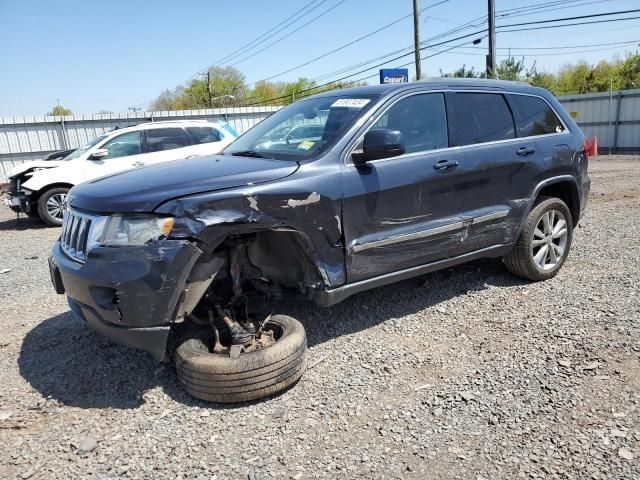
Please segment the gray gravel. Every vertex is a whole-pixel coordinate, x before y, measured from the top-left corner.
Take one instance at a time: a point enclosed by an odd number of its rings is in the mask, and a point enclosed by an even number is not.
[[[295,478],[454,478],[475,479],[552,478],[640,478],[640,226],[640,158],[591,160],[593,187],[589,213],[575,234],[571,256],[558,278],[533,285],[510,276],[498,261],[481,261],[362,294],[326,311],[303,304],[279,305],[276,310],[299,317],[309,331],[310,369],[295,387],[276,397],[246,405],[217,406],[194,400],[182,391],[172,368],[154,362],[147,354],[113,344],[90,331],[69,313],[63,298],[52,293],[45,260],[58,229],[44,228],[24,219],[18,224],[5,209],[0,214],[0,466],[1,478]]]

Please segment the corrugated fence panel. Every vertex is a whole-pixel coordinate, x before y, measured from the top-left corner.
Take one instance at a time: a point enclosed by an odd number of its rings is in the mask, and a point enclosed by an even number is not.
[[[589,138],[597,137],[600,153],[640,153],[640,89],[631,90],[564,96],[559,98],[559,100]]]
[[[227,121],[240,135],[282,107],[254,107],[152,112],[133,112],[118,114],[103,114],[57,117],[48,116],[0,118],[0,183],[7,182],[7,173],[16,165],[32,160],[37,160],[54,151],[75,148],[83,145],[102,134],[114,129],[153,121],[198,119],[216,121]]]

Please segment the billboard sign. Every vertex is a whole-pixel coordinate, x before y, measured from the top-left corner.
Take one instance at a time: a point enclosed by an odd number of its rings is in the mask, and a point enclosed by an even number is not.
[[[393,69],[380,69],[380,84],[405,83],[409,81],[408,73],[408,69],[404,68],[397,68]]]

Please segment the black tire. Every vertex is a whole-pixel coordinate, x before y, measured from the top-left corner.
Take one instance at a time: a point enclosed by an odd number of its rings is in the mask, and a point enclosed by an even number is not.
[[[62,226],[62,216],[56,217],[52,215],[47,207],[47,203],[54,197],[58,197],[62,195],[66,196],[68,194],[69,188],[59,187],[60,188],[55,188],[45,191],[39,198],[37,202],[37,211],[40,218],[43,222],[50,226]]]
[[[207,347],[207,339],[210,335],[209,329],[202,329],[195,337],[185,341],[177,348],[175,359],[178,378],[190,395],[202,400],[221,403],[242,402],[267,397],[292,385],[303,375],[306,365],[306,336],[304,328],[296,319],[282,315],[275,315],[270,318],[266,328],[280,329],[281,334],[275,343],[265,348],[247,353],[243,353],[237,358],[210,353]]]
[[[515,275],[531,281],[543,281],[554,277],[562,267],[569,253],[572,241],[573,225],[571,214],[567,206],[562,200],[555,198],[542,197],[530,212],[514,248],[503,260],[508,270]],[[560,212],[566,221],[566,242],[562,254],[555,263],[554,267],[544,270],[535,263],[533,250],[534,246],[534,232],[543,215],[554,210]]]

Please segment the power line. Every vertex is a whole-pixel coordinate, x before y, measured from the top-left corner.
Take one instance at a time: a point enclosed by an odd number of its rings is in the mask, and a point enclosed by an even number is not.
[[[640,16],[636,16],[634,17],[630,17],[614,19],[599,20],[583,22],[566,24],[554,25],[549,25],[541,26],[530,28],[526,28],[507,30],[498,30],[502,33],[516,32],[547,29],[558,28],[572,26],[579,26],[593,24],[605,23],[631,20],[640,19]]]
[[[501,25],[501,27],[511,27],[528,25],[539,24],[543,24],[571,20],[575,20],[598,17],[607,16],[618,15],[630,13],[635,13],[640,12],[640,9],[634,9],[628,10],[602,13],[586,15],[577,16],[554,19],[547,19],[543,20],[520,23],[513,24]]]
[[[270,38],[297,21],[324,3],[329,0],[324,0],[313,8],[282,28],[274,32],[273,31],[311,6],[320,0],[313,0],[296,12],[266,32],[244,46],[232,52],[226,56],[214,62],[212,65],[218,65],[223,62],[227,61],[234,57],[241,55],[252,48],[256,42],[260,43]],[[269,35],[272,31],[272,35]]]
[[[313,0],[301,8],[264,33],[248,43],[205,68],[199,70],[184,81],[175,86],[174,90],[191,81],[199,75],[213,67],[245,53],[250,50],[297,22],[317,8],[329,0]],[[161,97],[159,95],[150,101],[139,105],[150,105]],[[284,26],[278,30],[283,24]],[[293,20],[289,22],[292,18]]]
[[[304,24],[280,38],[269,44],[261,49],[256,51],[232,64],[229,66],[234,66],[251,58],[274,45],[294,34],[303,28],[307,26],[328,13],[339,6],[347,0],[341,0],[336,4],[335,4],[324,11]]]
[[[341,78],[335,79],[329,82],[302,90],[296,93],[297,95],[328,86],[332,84],[337,83],[370,70],[384,65],[389,62],[392,62],[405,57],[409,55],[413,55],[413,51],[408,52],[410,53],[403,54],[379,64],[377,64]],[[448,43],[462,39],[468,38],[477,34],[486,32],[486,29],[480,31],[458,37],[457,38],[435,44],[430,47],[442,45]],[[270,102],[277,100],[288,98],[288,95],[281,96],[271,99],[244,105],[242,106],[252,106]],[[423,47],[419,50],[423,50],[429,47]]]
[[[258,83],[267,81],[308,65],[337,52],[349,47],[386,29],[412,16],[412,14],[408,14],[393,21],[375,30],[353,40],[332,50],[314,58],[296,66],[252,83],[248,84],[249,87],[257,84]],[[437,3],[428,6],[420,10],[422,12],[447,2],[450,0],[442,0]]]
[[[636,19],[640,17],[628,17],[617,19],[604,19],[587,22],[583,22],[557,25],[539,25],[531,28],[523,29],[502,30],[502,28],[514,26],[516,25],[505,25],[497,27],[497,32],[510,32],[526,30],[538,30],[550,28],[557,28],[595,23],[604,23]],[[316,86],[297,92],[298,95],[302,94],[328,86],[334,83],[340,82],[365,72],[405,57],[414,53],[412,51],[403,54],[376,65],[371,66],[359,71],[323,84]],[[471,37],[478,34],[485,33],[488,29],[484,29],[452,39],[423,47],[420,50],[428,49],[458,40]],[[263,101],[251,103],[244,106],[252,106],[288,98],[288,95]],[[603,16],[603,14],[593,14],[589,15],[581,16],[578,19],[590,18]],[[527,25],[538,24],[542,21],[532,21],[521,25]],[[549,19],[542,22],[547,23],[554,20]],[[554,19],[557,21],[562,21],[567,19]],[[448,51],[460,47],[451,47]],[[437,52],[437,54],[445,53],[447,51]],[[364,79],[373,77],[375,75],[370,75]],[[361,79],[350,82],[362,81]]]

